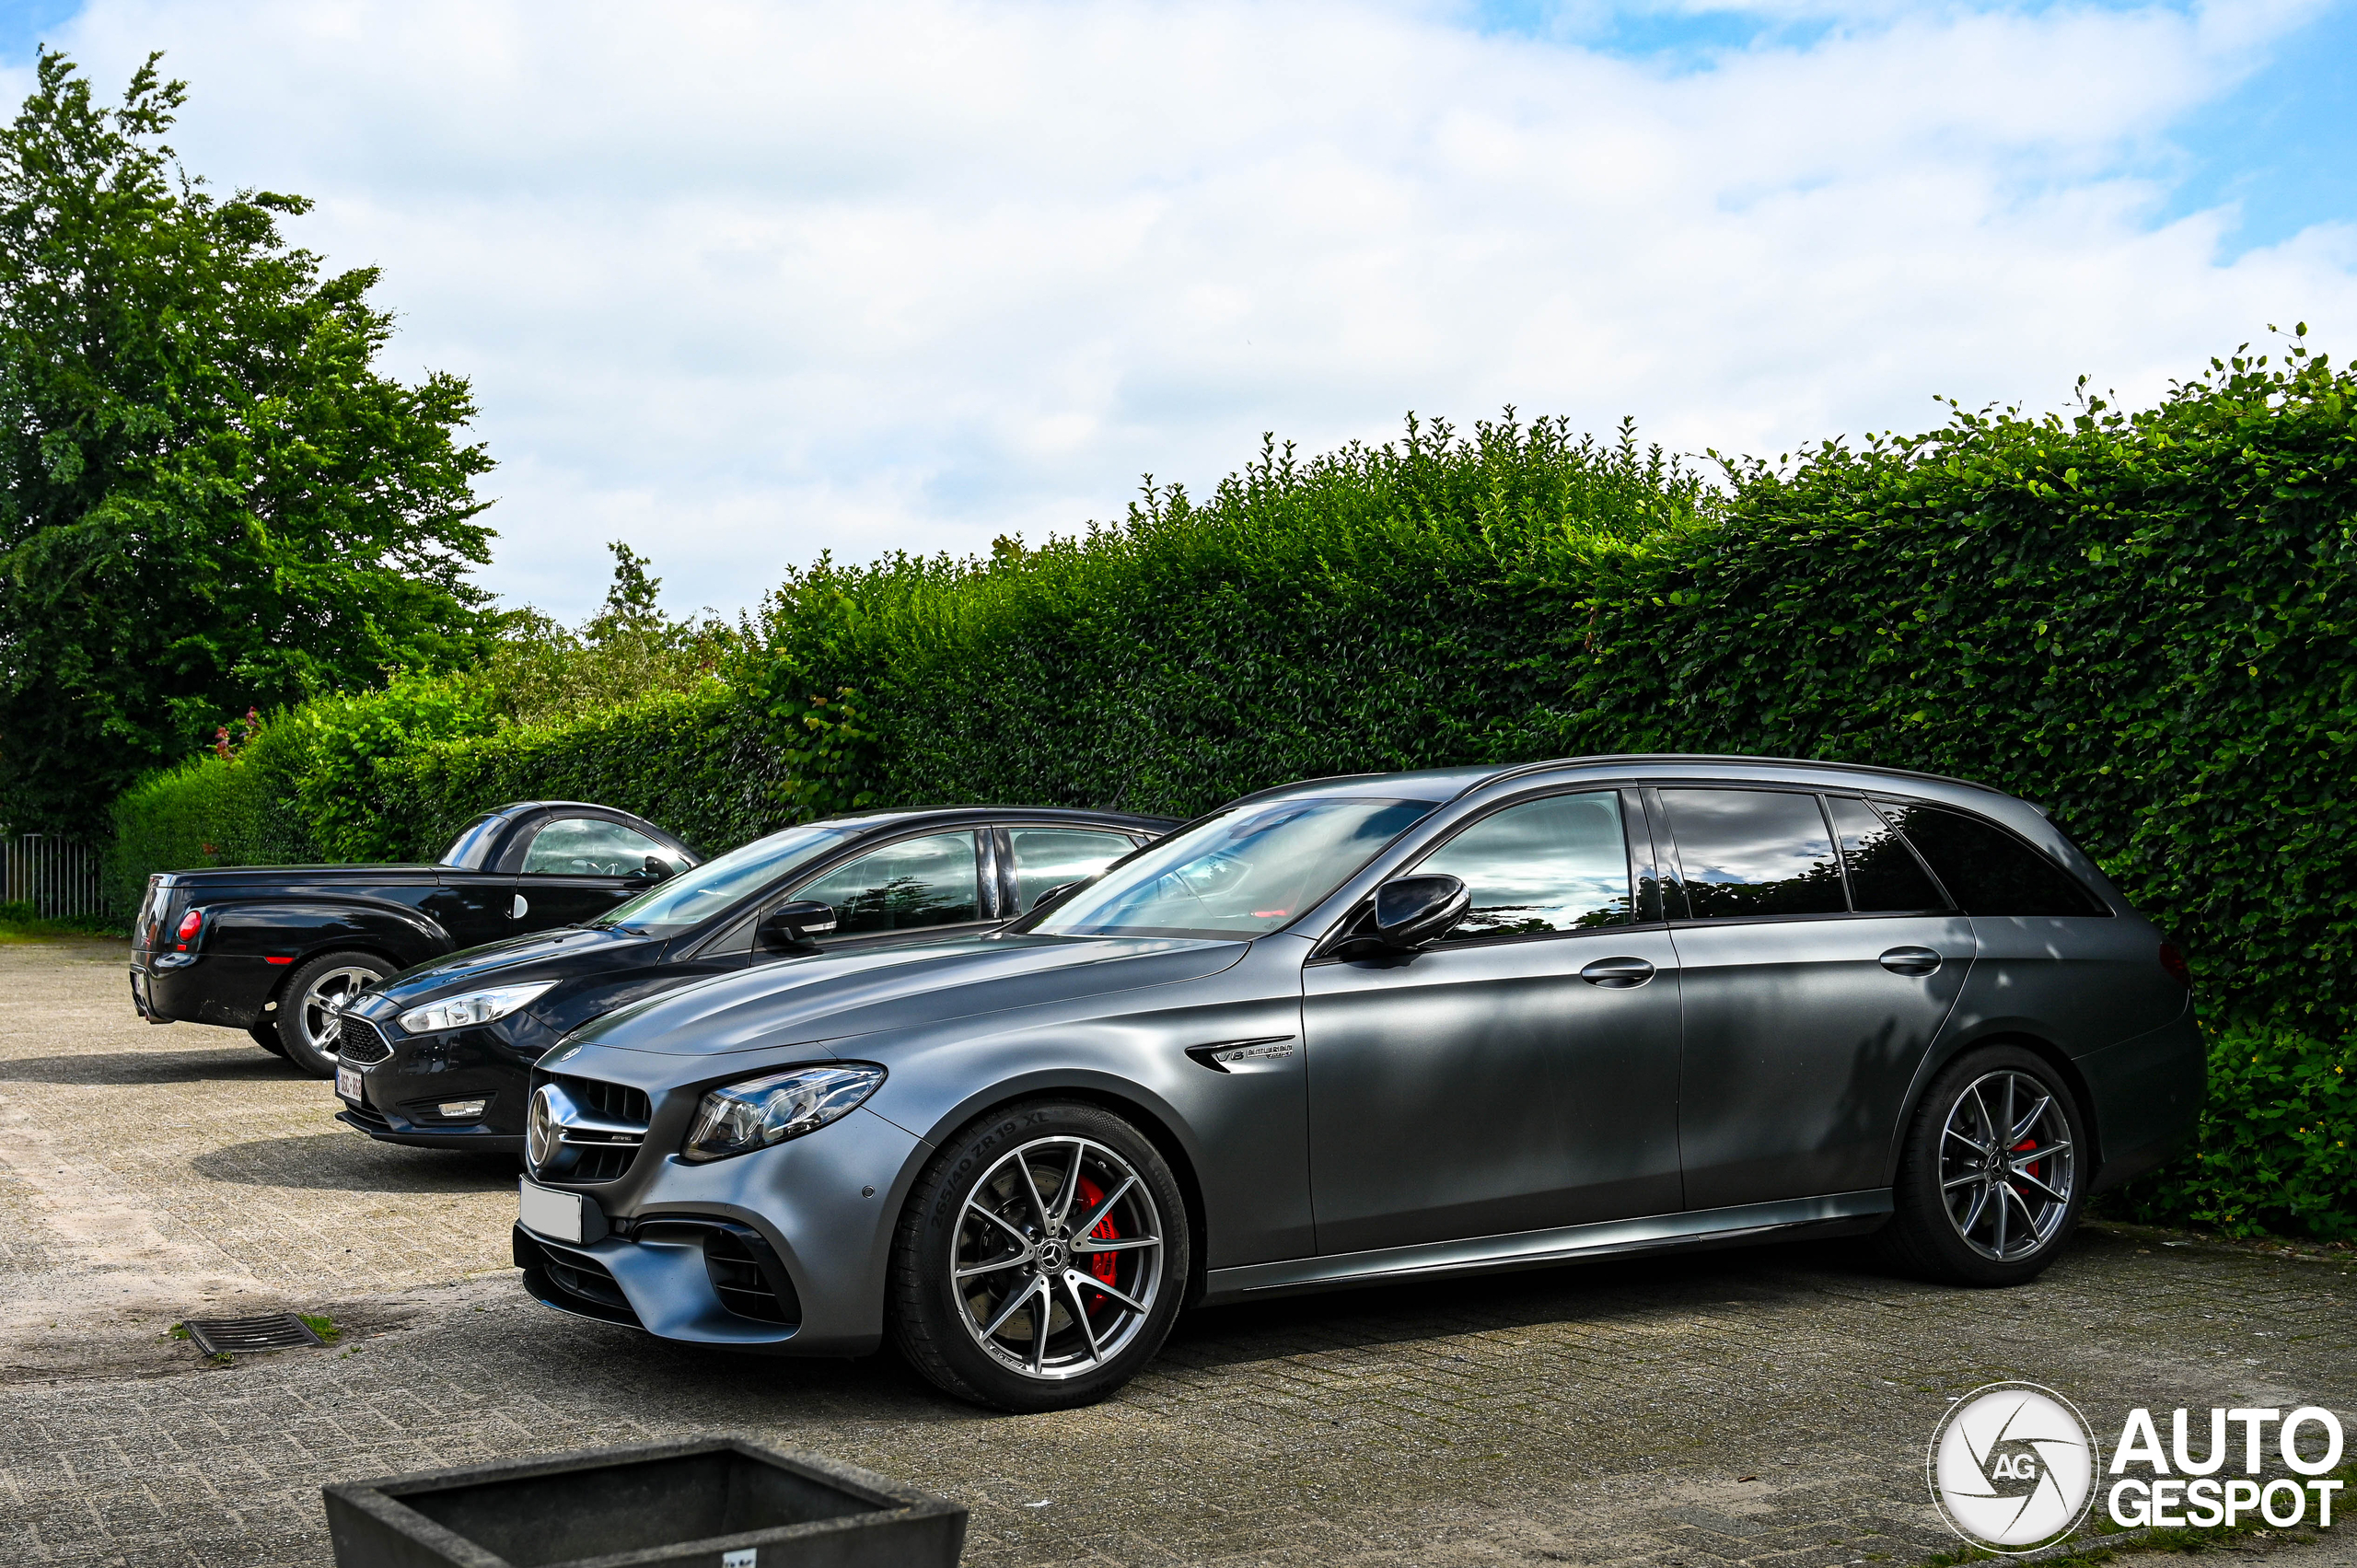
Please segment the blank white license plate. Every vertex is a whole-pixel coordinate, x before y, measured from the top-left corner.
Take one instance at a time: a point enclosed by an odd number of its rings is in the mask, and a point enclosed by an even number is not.
[[[542,1188],[528,1179],[519,1179],[519,1218],[526,1229],[558,1240],[580,1244],[586,1233],[586,1200],[583,1195]]]
[[[362,1075],[359,1070],[354,1067],[339,1064],[336,1071],[335,1089],[339,1096],[357,1105],[365,1103]]]

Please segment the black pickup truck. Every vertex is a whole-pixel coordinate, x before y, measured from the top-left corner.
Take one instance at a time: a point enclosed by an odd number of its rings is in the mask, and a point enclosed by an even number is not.
[[[513,804],[476,818],[433,865],[327,865],[212,868],[152,875],[134,927],[130,981],[134,1006],[150,1023],[192,1022],[245,1029],[258,1044],[319,1077],[334,1074],[334,1013],[354,993],[388,975],[448,953],[510,936],[580,923],[702,861],[681,840],[629,812],[589,803],[537,801]]]

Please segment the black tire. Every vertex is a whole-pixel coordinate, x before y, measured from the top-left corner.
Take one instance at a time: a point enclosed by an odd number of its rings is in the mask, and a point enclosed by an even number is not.
[[[911,1191],[898,1226],[891,1262],[888,1312],[894,1342],[917,1373],[957,1398],[1019,1413],[1062,1410],[1096,1402],[1127,1382],[1157,1353],[1179,1310],[1191,1262],[1188,1218],[1178,1181],[1154,1144],[1123,1119],[1096,1105],[1032,1100],[995,1110],[948,1139]],[[951,1273],[960,1263],[981,1271],[961,1283]],[[1049,1297],[1046,1312],[1034,1312],[1042,1292]]]
[[[265,1051],[282,1057],[285,1056],[285,1049],[278,1035],[275,1021],[262,1021],[250,1026],[247,1031],[255,1044]]]
[[[299,967],[284,987],[274,1025],[286,1059],[296,1067],[316,1077],[331,1077],[337,1068],[331,1040],[321,1038],[322,1003],[331,992],[359,990],[394,972],[391,965],[369,953],[343,950],[320,956]]]
[[[2068,1083],[2048,1060],[2023,1047],[1995,1046],[1968,1052],[1939,1072],[1911,1119],[1899,1162],[1893,1219],[1876,1237],[1885,1259],[1912,1274],[1977,1287],[2012,1287],[2035,1278],[2064,1249],[2084,1208],[2089,1170],[2084,1123]]]

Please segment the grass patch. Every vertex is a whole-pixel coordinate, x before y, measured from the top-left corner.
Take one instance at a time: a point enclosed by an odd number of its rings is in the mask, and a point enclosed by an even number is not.
[[[128,938],[128,923],[106,915],[78,916],[54,920],[40,917],[32,904],[26,900],[0,902],[0,944],[17,944],[76,936],[104,936]]]
[[[322,1315],[298,1314],[299,1319],[326,1343],[332,1343],[342,1337],[343,1331],[329,1316]]]

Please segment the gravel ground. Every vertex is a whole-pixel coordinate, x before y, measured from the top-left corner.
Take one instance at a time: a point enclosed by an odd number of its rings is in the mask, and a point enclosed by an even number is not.
[[[802,1364],[691,1351],[554,1314],[525,1297],[506,1259],[512,1164],[377,1145],[332,1121],[330,1092],[227,1029],[143,1026],[131,1012],[119,944],[0,946],[0,1564],[326,1564],[321,1482],[643,1438],[724,1432],[864,1465],[970,1504],[969,1563],[1737,1563],[1823,1568],[1916,1560],[1954,1548],[1923,1492],[1923,1445],[1951,1399],[1991,1380],[2027,1378],[2068,1394],[2108,1442],[2131,1406],[2357,1406],[2357,1264],[2093,1225],[2037,1285],[2001,1294],[1950,1291],[1876,1272],[1852,1248],[1782,1246],[1337,1295],[1191,1314],[1157,1364],[1112,1401],[1068,1415],[1000,1417],[940,1400],[888,1358]],[[344,1330],[333,1347],[206,1365],[168,1330],[180,1318],[269,1310],[327,1314]],[[2352,1564],[2350,1531],[2310,1543],[2244,1542],[2309,1568]]]

